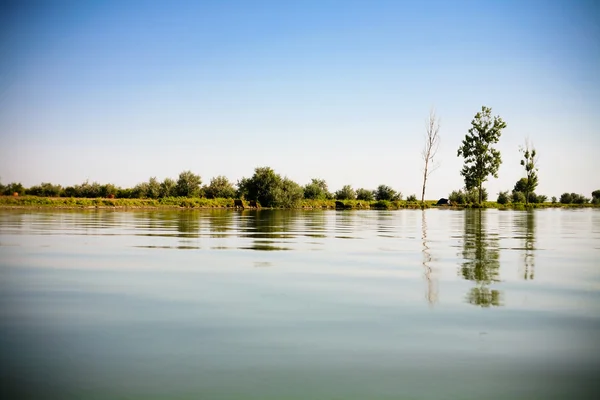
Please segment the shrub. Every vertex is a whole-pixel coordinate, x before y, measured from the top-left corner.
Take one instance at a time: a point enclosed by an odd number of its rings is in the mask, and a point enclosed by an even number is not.
[[[450,202],[460,205],[462,205],[466,204],[466,198],[465,193],[461,190],[457,190],[459,191],[454,191],[450,194],[448,198]]]
[[[325,180],[321,180],[313,178],[309,184],[305,185],[304,190],[304,198],[308,199],[323,200],[327,199],[331,196],[328,190],[327,184],[326,184]]]
[[[353,200],[357,197],[356,196],[355,192],[350,185],[344,185],[343,188],[335,192],[335,199],[338,200]]]
[[[467,203],[474,204],[479,202],[479,189],[477,188],[473,188],[470,190],[466,191],[465,195]],[[487,191],[484,187],[482,190],[482,201],[487,201],[488,197],[488,195]]]
[[[408,202],[417,202],[417,198],[415,194],[411,194],[413,195],[409,195],[406,200]]]
[[[380,185],[375,191],[375,198],[377,201],[386,200],[388,201],[401,200],[402,196],[402,194],[397,192],[390,187],[386,185]]]
[[[525,203],[526,200],[525,195],[523,192],[517,191],[513,191],[512,193],[512,197],[511,202],[515,204],[518,203]]]
[[[18,195],[22,195],[26,194],[26,190],[20,182],[18,183],[13,182],[5,186],[4,189],[3,194],[6,195],[13,195],[14,193],[18,193]]]
[[[556,196],[552,196],[552,199],[551,197],[552,204],[556,204],[557,203],[557,199]]]
[[[595,204],[600,204],[600,190],[596,190],[592,192],[592,203]]]
[[[178,196],[187,197],[196,197],[200,195],[200,186],[202,182],[201,177],[192,173],[191,171],[184,171],[180,173],[177,181],[175,189]]]
[[[356,190],[356,198],[357,200],[366,201],[372,201],[374,198],[374,192],[363,188],[361,188]]]
[[[497,203],[500,204],[504,205],[509,203],[510,200],[508,191],[503,191],[505,192],[501,192],[498,194]]]
[[[562,194],[560,198],[560,202],[563,204],[571,204],[572,202],[572,197],[570,193],[566,193],[566,192]]]
[[[204,194],[207,198],[211,199],[216,198],[234,198],[236,193],[235,189],[226,177],[222,176],[218,176],[211,179],[210,184],[204,187]]]

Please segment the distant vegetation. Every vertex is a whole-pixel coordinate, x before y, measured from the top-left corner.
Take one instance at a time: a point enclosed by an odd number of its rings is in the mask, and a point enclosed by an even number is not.
[[[167,178],[160,182],[154,177],[131,188],[123,188],[109,183],[105,184],[84,182],[80,184],[66,187],[46,182],[26,189],[19,181],[0,186],[0,194],[7,196],[0,199],[0,205],[7,206],[157,207],[161,206],[184,207],[226,207],[245,206],[279,208],[377,208],[391,209],[435,206],[435,201],[423,201],[428,177],[439,165],[433,161],[439,144],[439,119],[432,110],[426,125],[425,145],[422,154],[424,162],[422,193],[420,205],[415,194],[410,195],[404,202],[402,193],[385,184],[381,184],[373,190],[363,188],[355,189],[349,184],[334,192],[330,191],[324,179],[314,178],[304,186],[278,174],[270,167],[257,167],[250,178],[243,177],[235,185],[223,176],[213,177],[208,184],[202,185],[202,178],[191,171],[182,171],[176,180]],[[465,187],[449,194],[448,198],[450,206],[469,207],[526,207],[600,204],[600,190],[593,191],[591,199],[580,194],[564,192],[558,200],[554,195],[549,204],[547,196],[535,194],[538,183],[537,150],[528,142],[519,151],[523,154],[519,164],[524,167],[525,176],[516,181],[512,191],[500,191],[495,202],[488,202],[488,193],[483,185],[490,175],[496,177],[502,160],[500,152],[493,147],[499,140],[506,123],[498,116],[492,117],[491,108],[483,106],[471,122],[471,126],[456,154],[464,158],[464,165],[460,173],[464,177]]]

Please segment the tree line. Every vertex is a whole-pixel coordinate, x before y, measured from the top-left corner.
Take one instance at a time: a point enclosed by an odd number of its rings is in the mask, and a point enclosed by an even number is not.
[[[112,184],[85,183],[66,187],[45,182],[27,189],[19,183],[11,183],[5,186],[0,183],[0,193],[7,195],[28,195],[54,197],[111,198],[145,198],[156,199],[170,197],[234,198],[256,201],[263,207],[295,207],[303,199],[324,200],[401,201],[403,194],[386,185],[380,185],[374,190],[362,188],[355,190],[349,184],[332,193],[323,179],[313,178],[310,183],[303,186],[277,173],[270,167],[257,167],[251,177],[240,179],[235,185],[222,175],[211,179],[209,184],[202,185],[202,177],[190,171],[182,171],[176,180],[167,178],[160,182],[154,177],[131,188],[122,188]],[[492,116],[492,109],[483,105],[471,122],[471,126],[457,151],[457,156],[464,158],[464,164],[460,172],[464,179],[465,187],[448,195],[449,202],[459,205],[475,204],[479,206],[489,198],[484,184],[492,176],[497,178],[502,159],[500,152],[493,147],[499,142],[502,131],[508,125],[498,116]],[[524,170],[524,176],[517,180],[511,192],[501,190],[496,201],[500,204],[524,204],[548,202],[547,196],[535,194],[538,183],[538,154],[532,143],[526,141],[525,146],[518,149],[521,154],[520,164]],[[440,140],[440,123],[435,111],[431,110],[426,125],[422,158],[424,163],[421,202],[424,206],[427,180],[439,165],[435,160]],[[559,199],[552,197],[552,203],[572,204],[600,203],[600,190],[595,190],[591,199],[580,194],[564,192]],[[417,202],[416,195],[411,195],[405,200]]]
[[[154,177],[131,188],[124,188],[111,184],[90,183],[86,181],[81,184],[66,187],[46,182],[27,188],[20,183],[0,184],[0,192],[4,195],[28,195],[44,197],[112,198],[157,199],[168,197],[198,197],[211,199],[215,198],[255,200],[263,207],[295,207],[302,199],[327,200],[395,201],[404,199],[402,193],[387,185],[381,184],[374,190],[360,188],[355,190],[351,185],[346,185],[334,192],[330,191],[324,179],[313,178],[310,183],[303,186],[286,177],[282,176],[269,167],[257,167],[251,177],[240,179],[235,185],[222,175],[211,179],[209,183],[202,185],[202,177],[190,171],[182,171],[176,180],[169,178],[160,181]],[[407,197],[407,201],[416,201],[416,195]]]

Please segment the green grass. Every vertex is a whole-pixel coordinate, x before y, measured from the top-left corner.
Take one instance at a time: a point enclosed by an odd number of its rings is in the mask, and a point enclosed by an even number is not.
[[[10,196],[0,196],[0,207],[5,208],[132,208],[234,208],[234,199],[217,199],[174,197],[170,197],[158,199],[119,199],[97,198],[93,199],[85,198],[22,196],[15,197]],[[422,207],[420,202],[402,200],[392,201],[370,201],[348,200],[341,201],[331,200],[317,200],[303,199],[296,208],[301,209],[347,209],[351,210],[370,209],[396,210],[401,209],[418,209]],[[544,203],[524,205],[519,203],[503,205],[495,202],[484,202],[481,206],[475,205],[443,206],[447,208],[481,208],[514,209],[519,210],[541,208],[567,208],[600,207],[598,204],[578,204]],[[426,201],[423,207],[428,208],[435,207],[436,201]]]

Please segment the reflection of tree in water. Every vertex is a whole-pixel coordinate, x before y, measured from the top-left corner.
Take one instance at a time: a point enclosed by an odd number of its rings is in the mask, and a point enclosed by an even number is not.
[[[472,304],[484,307],[497,306],[501,306],[501,293],[497,290],[489,288],[491,284],[499,281],[499,245],[497,235],[489,234],[486,229],[486,212],[479,209],[474,210],[465,210],[463,256],[464,261],[460,270],[464,279],[473,281],[477,283],[476,287],[471,289],[467,296],[467,301]]]
[[[200,217],[197,211],[179,211],[179,213],[177,221],[178,237],[185,238],[197,238],[199,235],[200,221]]]
[[[432,258],[427,240],[427,231],[426,214],[426,210],[422,209],[422,230],[423,260],[422,264],[424,269],[424,274],[426,281],[427,285],[426,292],[426,299],[430,305],[434,305],[437,301],[438,297],[438,293],[437,282],[433,279],[432,275],[432,271],[431,264]]]
[[[535,266],[534,254],[535,248],[535,214],[534,210],[530,210],[520,216],[524,217],[518,221],[517,225],[520,229],[523,235],[524,242],[523,245],[524,252],[523,279],[528,280],[534,280]]]
[[[210,210],[207,218],[210,226],[210,236],[214,238],[223,238],[228,236],[225,233],[233,229],[234,217],[234,211],[228,210]]]
[[[293,210],[245,210],[241,212],[240,229],[242,236],[249,237],[254,239],[251,249],[258,250],[287,250],[287,248],[275,244],[285,243],[285,239],[291,238],[295,237],[294,227],[297,211]]]

